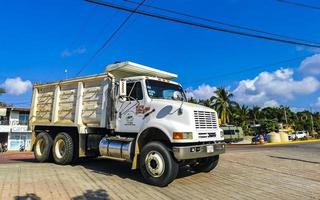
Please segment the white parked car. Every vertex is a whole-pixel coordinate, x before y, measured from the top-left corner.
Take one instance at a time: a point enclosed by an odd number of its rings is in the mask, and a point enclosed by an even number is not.
[[[307,132],[305,131],[297,131],[293,133],[288,135],[289,139],[289,140],[293,140],[307,138]]]

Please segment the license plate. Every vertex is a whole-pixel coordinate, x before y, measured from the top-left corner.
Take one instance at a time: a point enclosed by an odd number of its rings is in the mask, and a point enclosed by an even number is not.
[[[214,146],[207,146],[207,153],[213,153],[214,151]]]

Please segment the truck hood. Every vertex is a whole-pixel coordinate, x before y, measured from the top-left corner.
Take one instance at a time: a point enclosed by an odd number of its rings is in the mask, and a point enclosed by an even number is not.
[[[186,141],[188,140],[172,141],[173,142],[203,142],[208,141],[223,140],[223,136],[221,134],[220,129],[217,122],[218,120],[216,111],[210,108],[203,106],[195,104],[184,102],[171,100],[159,99],[153,99],[150,103],[150,107],[155,110],[150,117],[146,119],[148,123],[153,125],[160,124],[157,126],[165,129],[168,135],[174,132],[191,132],[194,134],[192,140]],[[210,133],[215,133],[215,136],[206,136],[212,134]],[[214,113],[214,117],[213,115],[207,113]],[[178,109],[181,107],[181,110]]]
[[[182,109],[194,110],[205,111],[212,112],[216,112],[215,110],[208,107],[207,107],[197,104],[185,102],[173,100],[161,99],[154,99],[153,98],[152,103],[160,105],[160,104],[173,106],[175,108],[180,108],[181,104],[182,105]]]

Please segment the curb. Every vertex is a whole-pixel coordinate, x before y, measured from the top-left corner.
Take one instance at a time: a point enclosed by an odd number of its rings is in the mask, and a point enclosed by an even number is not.
[[[266,143],[263,145],[273,145],[286,144],[290,144],[305,143],[320,142],[320,139],[314,139],[310,140],[296,141],[286,142],[272,143]]]

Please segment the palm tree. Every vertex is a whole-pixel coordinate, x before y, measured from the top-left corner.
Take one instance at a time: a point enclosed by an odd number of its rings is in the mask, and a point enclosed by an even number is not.
[[[211,107],[211,103],[210,99],[205,99],[207,100],[199,100],[199,104],[207,107]]]
[[[190,104],[191,103],[197,104],[199,102],[197,100],[192,97],[187,100]]]
[[[237,112],[237,117],[242,127],[246,126],[248,123],[247,124],[249,117],[249,111],[248,106],[243,105],[240,107],[239,105],[239,108]]]
[[[214,108],[215,108],[221,121],[221,124],[226,124],[230,122],[231,108],[233,106],[237,104],[237,103],[231,100],[232,96],[233,98],[233,94],[228,91],[224,88],[217,88],[217,89],[214,93],[215,95],[210,99]]]
[[[254,126],[255,125],[256,125],[257,120],[260,118],[260,107],[256,106],[253,106],[251,110],[250,111],[250,116],[252,120]]]

